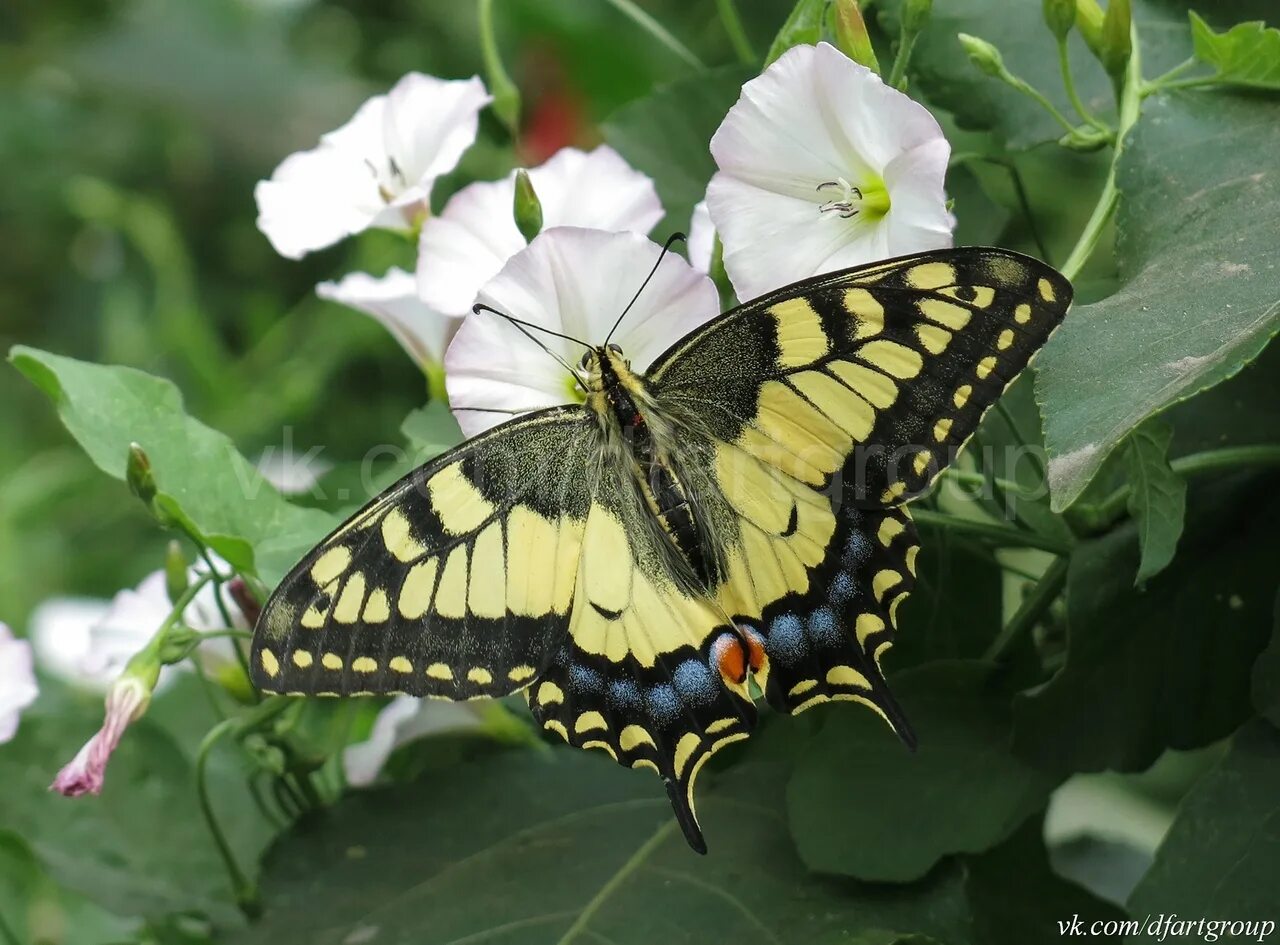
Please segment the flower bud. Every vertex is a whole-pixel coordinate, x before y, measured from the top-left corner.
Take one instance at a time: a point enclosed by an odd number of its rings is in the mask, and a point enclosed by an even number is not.
[[[906,0],[903,10],[902,19],[902,32],[907,33],[919,33],[926,25],[930,16],[932,8],[932,0]]]
[[[129,447],[126,468],[126,480],[130,489],[141,501],[150,506],[156,494],[156,489],[150,462],[146,453],[138,443],[134,442]]]
[[[858,0],[836,0],[834,8],[834,19],[836,43],[837,47],[854,61],[879,74],[880,67],[869,37],[866,25],[859,7]]]
[[[238,576],[229,581],[226,587],[228,593],[244,617],[248,628],[253,628],[257,623],[262,611],[262,604],[251,591],[243,578]]]
[[[516,172],[513,213],[517,227],[526,241],[531,242],[542,229],[543,221],[542,208],[527,171],[520,169]]]
[[[1099,48],[1097,54],[1104,68],[1114,79],[1123,75],[1132,52],[1132,39],[1131,34],[1132,20],[1130,0],[1109,0],[1102,26]]]
[[[1076,0],[1076,25],[1089,48],[1096,55],[1100,55],[1102,30],[1104,19],[1103,11],[1096,0]]]
[[[166,592],[169,602],[174,605],[188,588],[188,563],[183,552],[181,544],[176,540],[171,540],[168,544],[165,557],[164,568]]]
[[[1076,0],[1043,0],[1043,13],[1044,19],[1050,30],[1058,40],[1062,40],[1068,36],[1075,24],[1076,18]]]
[[[129,725],[138,720],[147,711],[161,665],[156,654],[146,648],[132,658],[122,674],[108,689],[105,700],[105,715],[103,725],[57,775],[50,789],[68,797],[76,797],[87,793],[99,794],[103,787],[107,764]]]
[[[985,74],[994,77],[999,77],[1006,72],[1002,57],[999,51],[993,44],[981,39],[965,33],[959,33],[958,38],[972,63]]]

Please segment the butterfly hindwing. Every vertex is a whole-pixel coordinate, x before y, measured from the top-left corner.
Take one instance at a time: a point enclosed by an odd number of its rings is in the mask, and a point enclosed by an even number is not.
[[[572,407],[552,409],[508,423],[415,470],[344,523],[295,567],[272,596],[259,621],[251,655],[255,684],[269,691],[309,694],[404,693],[458,698],[506,694],[525,687],[550,662],[568,628],[580,546],[591,496],[582,470],[597,447],[598,426],[586,410]]]
[[[1024,367],[1064,316],[1072,294],[1069,283],[1049,267],[1027,257],[993,249],[961,249],[922,254],[810,279],[746,304],[694,331],[657,360],[649,377],[658,407],[676,419],[688,444],[706,443],[716,458],[715,484],[729,506],[717,534],[731,536],[727,577],[716,593],[736,622],[761,635],[768,658],[766,695],[780,708],[795,713],[827,699],[854,699],[872,704],[908,742],[911,735],[878,670],[879,657],[892,640],[898,608],[912,589],[918,541],[903,502],[926,487],[976,428],[984,412]]]

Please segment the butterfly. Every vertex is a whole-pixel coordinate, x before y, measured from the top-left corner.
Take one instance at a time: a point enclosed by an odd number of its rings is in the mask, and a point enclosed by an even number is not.
[[[807,279],[732,309],[684,336],[641,373],[615,344],[588,345],[576,373],[586,402],[540,410],[498,425],[413,471],[347,520],[296,565],[264,606],[252,643],[253,681],[264,690],[296,694],[406,694],[460,700],[524,693],[536,723],[578,748],[599,750],[627,767],[652,769],[662,778],[684,836],[698,853],[707,850],[695,811],[694,784],[701,767],[721,747],[748,737],[756,721],[753,684],[776,710],[793,714],[830,700],[858,701],[876,711],[909,746],[915,739],[879,668],[912,585],[919,543],[906,502],[926,489],[1065,316],[1073,292],[1066,278],[1039,261],[997,248],[957,248],[902,257]]]

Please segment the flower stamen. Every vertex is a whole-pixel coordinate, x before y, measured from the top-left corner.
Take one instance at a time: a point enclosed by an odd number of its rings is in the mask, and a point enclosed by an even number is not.
[[[841,195],[836,199],[826,201],[819,206],[819,213],[825,213],[837,211],[842,219],[848,219],[854,216],[860,211],[863,198],[863,194],[860,188],[850,184],[845,178],[841,177],[836,180],[823,182],[815,188],[819,193],[830,188],[837,188]]]

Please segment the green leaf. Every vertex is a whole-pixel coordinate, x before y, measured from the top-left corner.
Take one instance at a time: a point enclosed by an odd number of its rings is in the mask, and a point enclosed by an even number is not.
[[[227,927],[241,923],[223,865],[197,806],[191,753],[195,744],[181,744],[156,721],[177,718],[210,717],[195,681],[156,695],[147,716],[130,726],[110,762],[102,795],[68,799],[47,789],[59,767],[71,758],[102,721],[102,700],[82,696],[45,681],[37,704],[24,715],[17,737],[0,751],[0,784],[4,784],[4,803],[0,807],[0,828],[23,836],[44,871],[62,887],[77,892],[121,916],[153,917],[172,912],[198,912]],[[211,792],[240,863],[250,870],[273,831],[253,807],[239,759],[228,754],[216,756],[210,767]]]
[[[766,68],[792,47],[801,44],[817,44],[822,38],[822,30],[828,0],[798,0],[770,46],[765,59]]]
[[[269,540],[278,541],[284,536],[307,536],[308,543],[322,537],[332,521],[324,512],[292,506],[237,452],[230,439],[185,414],[180,392],[170,382],[127,367],[96,365],[18,345],[10,353],[10,362],[53,401],[64,424],[98,467],[123,482],[131,442],[137,442],[147,454],[158,493],[155,500],[237,569],[255,570],[254,547]]]
[[[993,554],[981,545],[955,537],[947,528],[925,529],[917,567],[917,582],[915,590],[900,611],[900,629],[893,646],[885,656],[885,670],[892,673],[933,660],[978,658],[1000,630],[1002,615],[1002,571]]]
[[[1270,157],[1280,149],[1280,102],[1251,98],[1178,94],[1150,99],[1121,160],[1117,250],[1122,285],[1115,295],[1074,309],[1037,360],[1036,393],[1043,412],[1054,508],[1061,511],[1075,501],[1108,454],[1146,418],[1235,374],[1261,352],[1280,326],[1280,284],[1275,277],[1280,247],[1274,237],[1274,208],[1280,201],[1280,178]]]
[[[830,708],[821,729],[800,758],[788,790],[788,809],[792,832],[802,859],[811,869],[869,880],[901,882],[919,879],[948,854],[985,851],[1008,836],[1025,818],[1044,805],[1055,780],[1014,757],[1008,749],[1011,726],[1007,695],[993,678],[995,667],[981,662],[943,661],[903,672],[892,678],[892,688],[916,730],[920,746],[915,753],[907,751],[879,717],[860,706]]]
[[[1026,943],[1066,939],[1065,931],[1076,918],[1087,930],[1095,923],[1125,918],[1123,911],[1055,873],[1050,864],[1043,838],[1042,818],[1030,818],[1004,842],[983,854],[966,858],[966,888],[973,911],[976,935],[986,945],[1022,945]],[[1120,941],[1120,936],[1090,935],[1089,941]]]
[[[747,759],[729,771],[701,775],[699,812],[712,852],[699,858],[686,847],[656,777],[620,768],[596,753],[513,751],[433,771],[420,782],[350,795],[324,818],[286,835],[264,862],[265,915],[258,924],[229,940],[241,945],[295,941],[326,945],[368,940],[432,945],[471,940],[540,945],[605,941],[623,945],[733,941],[744,944],[888,942],[914,932],[953,945],[970,944],[960,870],[946,867],[911,887],[890,888],[817,878],[807,873],[792,851],[781,812],[786,765],[754,738]]]
[[[1240,23],[1224,33],[1217,33],[1194,11],[1189,11],[1195,57],[1216,69],[1215,78],[1226,83],[1274,90],[1280,88],[1280,29],[1268,28],[1260,21]]]
[[[66,945],[99,945],[104,942],[131,940],[137,923],[113,916],[83,897],[59,888],[48,876],[26,842],[16,833],[0,830],[0,941],[11,942],[2,934],[6,926],[17,939],[12,945],[24,942]]]
[[[1141,557],[1135,583],[1141,584],[1162,570],[1172,561],[1184,524],[1186,505],[1186,483],[1169,466],[1168,453],[1174,430],[1166,423],[1154,419],[1146,422],[1132,433],[1128,439],[1125,453],[1130,489],[1127,507],[1137,526]]]
[[[413,462],[424,463],[461,443],[464,438],[456,420],[446,404],[438,399],[410,412],[401,425],[401,432],[408,442],[410,449],[416,452]]]
[[[1132,585],[1141,560],[1135,524],[1131,520],[1105,536],[1078,543],[1072,555],[1066,590],[1068,643],[1065,666],[1043,687],[1014,701],[1014,748],[1019,755],[1049,771],[1143,771],[1166,749],[1194,749],[1222,739],[1253,713],[1248,689],[1252,665],[1270,637],[1275,590],[1274,537],[1280,527],[1280,499],[1274,498],[1274,485],[1264,478],[1247,488],[1230,479],[1191,489],[1180,555],[1140,590]]]
[[[1280,594],[1277,594],[1274,610],[1274,629],[1268,646],[1255,663],[1252,679],[1253,703],[1256,709],[1276,726],[1280,728]]]
[[[601,126],[605,140],[633,165],[653,179],[667,214],[654,232],[688,231],[694,205],[704,198],[707,184],[716,169],[708,144],[730,107],[737,101],[742,85],[751,74],[738,65],[714,69],[661,87],[644,99],[626,105],[614,112]]]
[[[1276,879],[1280,874],[1280,809],[1275,801],[1280,794],[1280,731],[1260,720],[1253,720],[1234,736],[1229,753],[1192,788],[1181,804],[1177,817],[1157,852],[1154,863],[1130,897],[1129,906],[1132,916],[1176,913],[1179,918],[1204,917],[1211,920],[1276,920]],[[1204,935],[1170,935],[1167,941],[1204,941]],[[1147,934],[1129,941],[1153,941]],[[1250,938],[1261,939],[1256,929]]]

